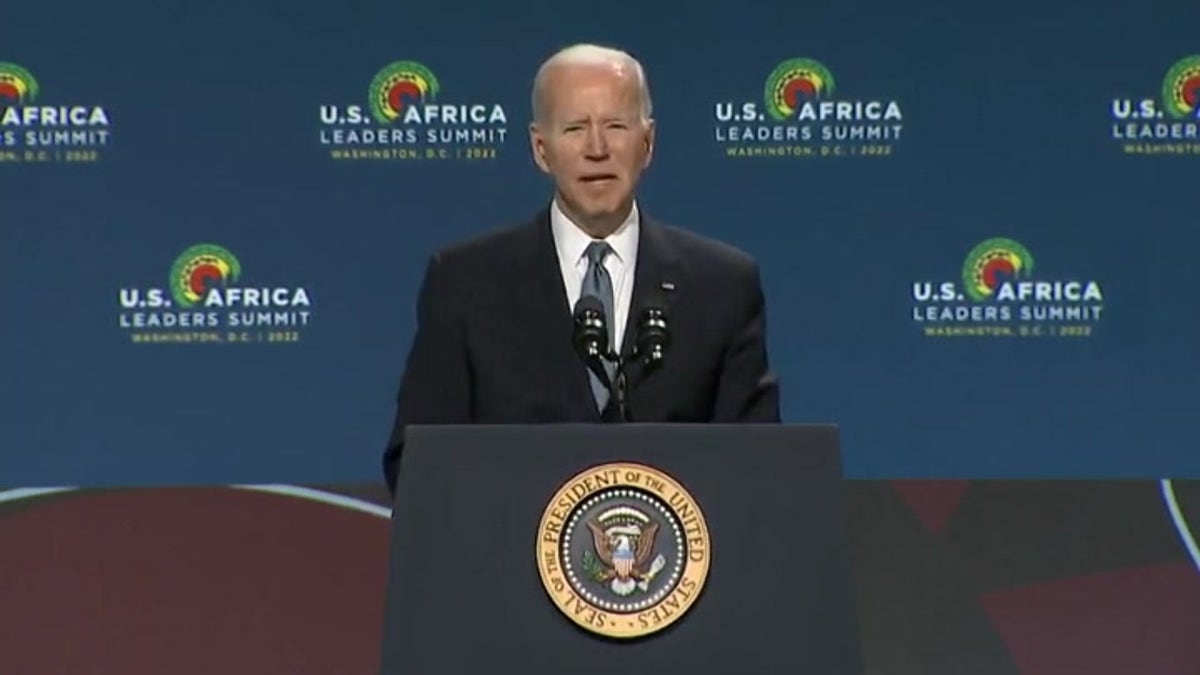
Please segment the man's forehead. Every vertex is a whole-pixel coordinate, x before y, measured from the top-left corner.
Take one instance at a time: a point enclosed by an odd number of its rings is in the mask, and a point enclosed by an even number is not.
[[[550,67],[548,75],[556,75],[577,76],[585,74],[614,76],[622,77],[631,76],[633,72],[629,65],[618,60],[611,60],[607,61],[567,62],[557,63]]]
[[[599,118],[609,120],[634,120],[640,116],[641,104],[640,91],[636,74],[623,64],[615,63],[576,63],[562,64],[546,73],[538,98],[546,117],[558,122],[583,120]]]
[[[607,122],[634,122],[639,116],[636,106],[629,105],[599,110],[584,106],[552,106],[550,110],[550,116],[553,121],[559,123],[586,122],[594,121]]]
[[[591,104],[611,101],[614,106],[621,107],[631,105],[636,106],[638,95],[636,84],[627,80],[584,78],[565,78],[550,84],[545,91],[546,97],[551,103],[566,106]]]

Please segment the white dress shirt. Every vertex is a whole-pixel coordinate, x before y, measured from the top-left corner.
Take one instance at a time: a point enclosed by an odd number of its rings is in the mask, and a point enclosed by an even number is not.
[[[619,353],[630,308],[639,234],[639,212],[635,202],[625,221],[610,235],[604,239],[614,251],[604,259],[604,264],[612,280],[615,317],[608,318],[613,324],[615,338],[611,349]],[[594,239],[569,219],[554,200],[551,205],[550,220],[564,285],[571,310],[579,299],[581,287],[588,263],[585,253],[587,247]]]

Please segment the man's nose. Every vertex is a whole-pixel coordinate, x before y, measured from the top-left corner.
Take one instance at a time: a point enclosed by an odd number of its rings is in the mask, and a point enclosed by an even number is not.
[[[590,159],[604,159],[608,154],[608,142],[603,130],[595,124],[589,127],[585,145],[585,155]]]

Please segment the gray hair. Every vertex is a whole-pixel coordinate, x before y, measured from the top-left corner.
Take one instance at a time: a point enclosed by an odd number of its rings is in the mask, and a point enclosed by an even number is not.
[[[652,118],[653,106],[647,78],[640,62],[628,53],[618,49],[592,44],[576,44],[559,50],[542,64],[535,77],[531,99],[531,107],[535,123],[543,120],[543,103],[545,80],[550,70],[559,65],[608,65],[617,64],[627,66],[633,71],[637,79],[639,92],[640,113],[643,121],[648,121]]]

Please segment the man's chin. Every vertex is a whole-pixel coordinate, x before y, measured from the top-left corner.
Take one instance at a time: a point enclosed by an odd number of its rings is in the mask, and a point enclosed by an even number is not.
[[[599,219],[623,218],[628,212],[629,208],[629,202],[622,200],[613,199],[611,200],[589,200],[580,202],[578,206],[579,211],[583,217]]]
[[[617,227],[628,214],[631,207],[631,200],[614,198],[610,199],[597,199],[593,197],[589,199],[569,199],[564,205],[564,211],[581,225],[605,225],[612,228]]]

